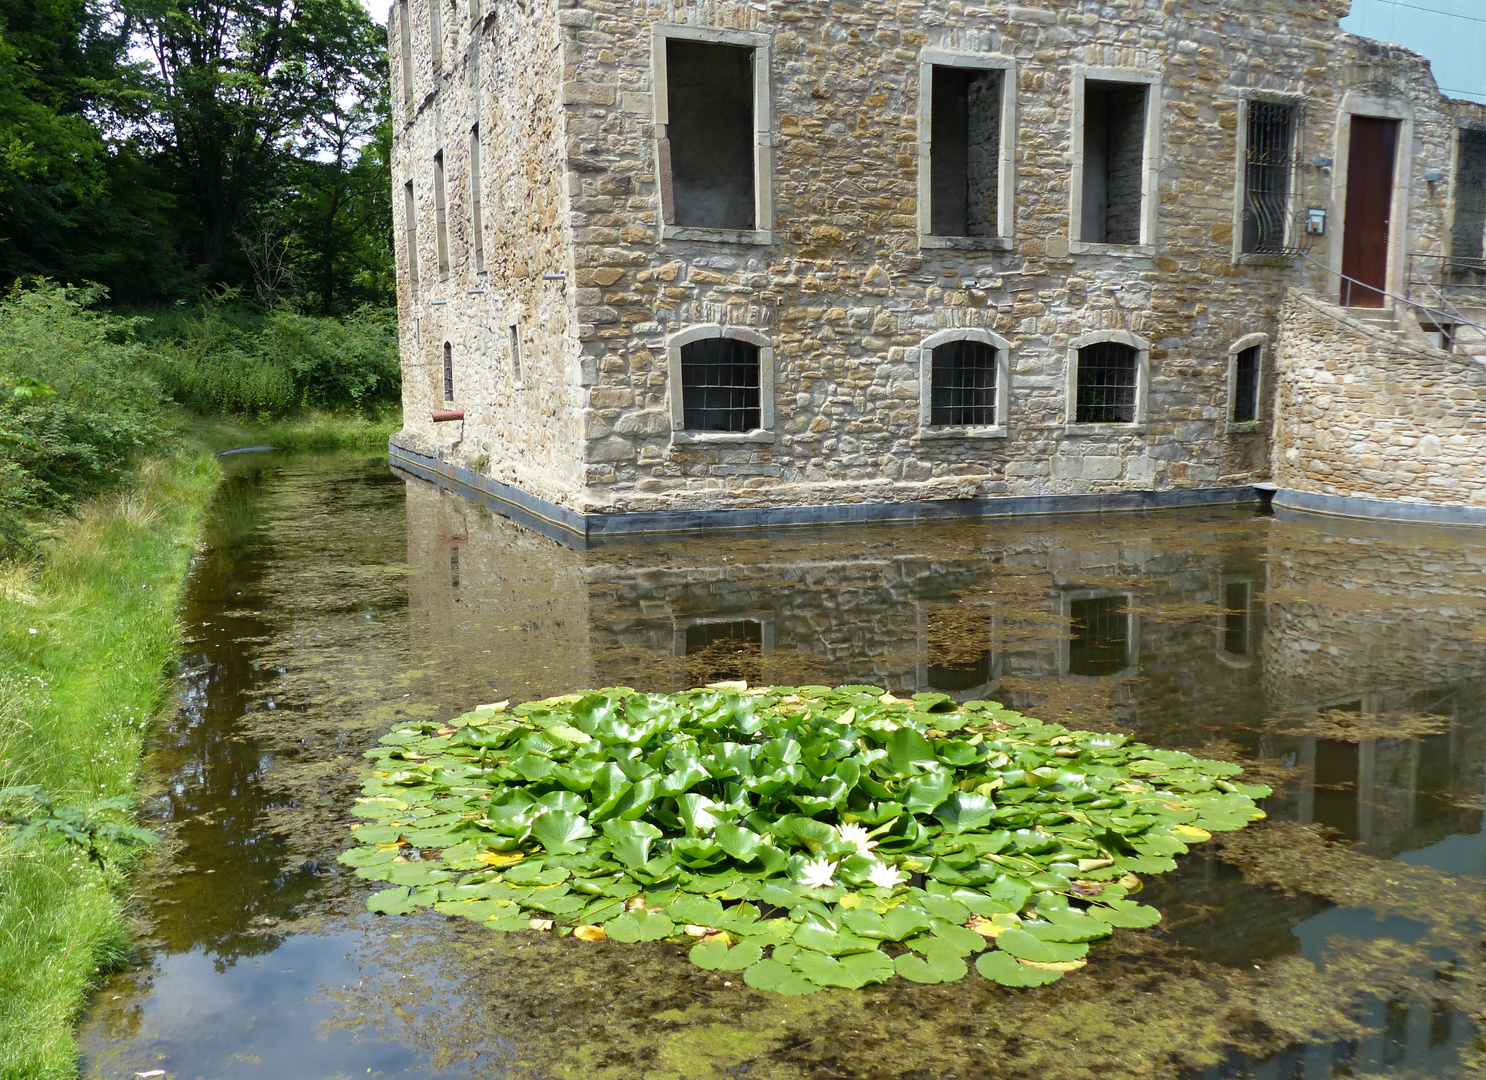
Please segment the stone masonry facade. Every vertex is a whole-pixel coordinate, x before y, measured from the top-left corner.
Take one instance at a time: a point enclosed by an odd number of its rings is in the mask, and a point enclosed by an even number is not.
[[[390,19],[404,425],[392,448],[470,471],[483,482],[577,515],[1241,489],[1272,479],[1272,450],[1307,454],[1304,475],[1319,473],[1303,436],[1309,384],[1279,391],[1285,342],[1345,352],[1360,342],[1358,325],[1286,297],[1294,293],[1338,301],[1352,118],[1379,116],[1399,123],[1384,285],[1402,291],[1413,252],[1447,255],[1457,208],[1453,170],[1462,132],[1486,128],[1486,109],[1442,97],[1421,57],[1340,31],[1349,0],[1044,0],[1023,5],[743,0],[398,0]],[[1286,105],[1292,118],[1275,250],[1244,253],[1255,103]],[[745,51],[752,83],[716,99],[745,104],[716,117],[717,170],[695,165],[707,102],[666,72],[698,46]],[[702,346],[752,363],[740,428],[694,423],[690,350]],[[974,394],[985,412],[939,413],[940,348],[966,342],[990,359]],[[1101,346],[1128,365],[1123,411],[1082,417],[1086,377]],[[930,86],[966,72],[972,132],[957,166]],[[730,184],[754,200],[751,221],[696,224],[693,195]],[[928,204],[962,166],[970,204],[963,236],[944,235]],[[1324,230],[1307,235],[1309,209],[1325,211]],[[1257,383],[1240,378],[1241,358],[1257,367]]]

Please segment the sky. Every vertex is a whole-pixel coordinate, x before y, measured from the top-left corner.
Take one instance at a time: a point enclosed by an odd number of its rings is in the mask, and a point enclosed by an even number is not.
[[[1357,34],[1403,45],[1430,59],[1440,89],[1451,96],[1486,102],[1486,63],[1481,62],[1486,53],[1486,0],[1354,0],[1352,13],[1340,23],[1343,28]]]

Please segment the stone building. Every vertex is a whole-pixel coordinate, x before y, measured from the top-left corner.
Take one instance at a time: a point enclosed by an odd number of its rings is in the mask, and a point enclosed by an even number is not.
[[[1256,485],[1280,488],[1276,501],[1310,510],[1426,520],[1486,520],[1486,341],[1479,304],[1486,210],[1486,108],[1443,97],[1422,57],[1340,31],[1349,0],[1031,0],[1026,4],[831,4],[774,0],[397,0],[389,21],[405,428],[392,439],[393,462],[574,544],[611,534],[702,527],[1022,513],[1254,500]]]

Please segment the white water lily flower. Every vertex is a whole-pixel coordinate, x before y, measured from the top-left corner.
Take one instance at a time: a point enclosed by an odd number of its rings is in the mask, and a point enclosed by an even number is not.
[[[875,886],[886,889],[892,889],[908,879],[908,875],[900,871],[891,864],[883,863],[876,863],[868,874],[869,881]]]
[[[801,871],[800,884],[813,888],[822,888],[834,885],[834,874],[838,864],[824,859],[817,859],[805,864]]]
[[[860,854],[867,855],[877,846],[876,842],[869,839],[867,829],[859,824],[846,824],[835,827],[841,840],[854,844]]]

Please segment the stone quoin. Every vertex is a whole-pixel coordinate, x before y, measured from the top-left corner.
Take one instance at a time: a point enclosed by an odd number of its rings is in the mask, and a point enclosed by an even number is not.
[[[1486,520],[1486,389],[1482,231],[1486,226],[1486,107],[1443,97],[1422,57],[1339,30],[1348,0],[1141,0],[969,5],[608,0],[397,0],[389,18],[404,427],[391,441],[393,462],[573,544],[603,535],[711,527],[1162,506],[1255,500],[1255,484],[1330,499],[1307,508],[1385,517],[1396,503],[1420,520]]]

